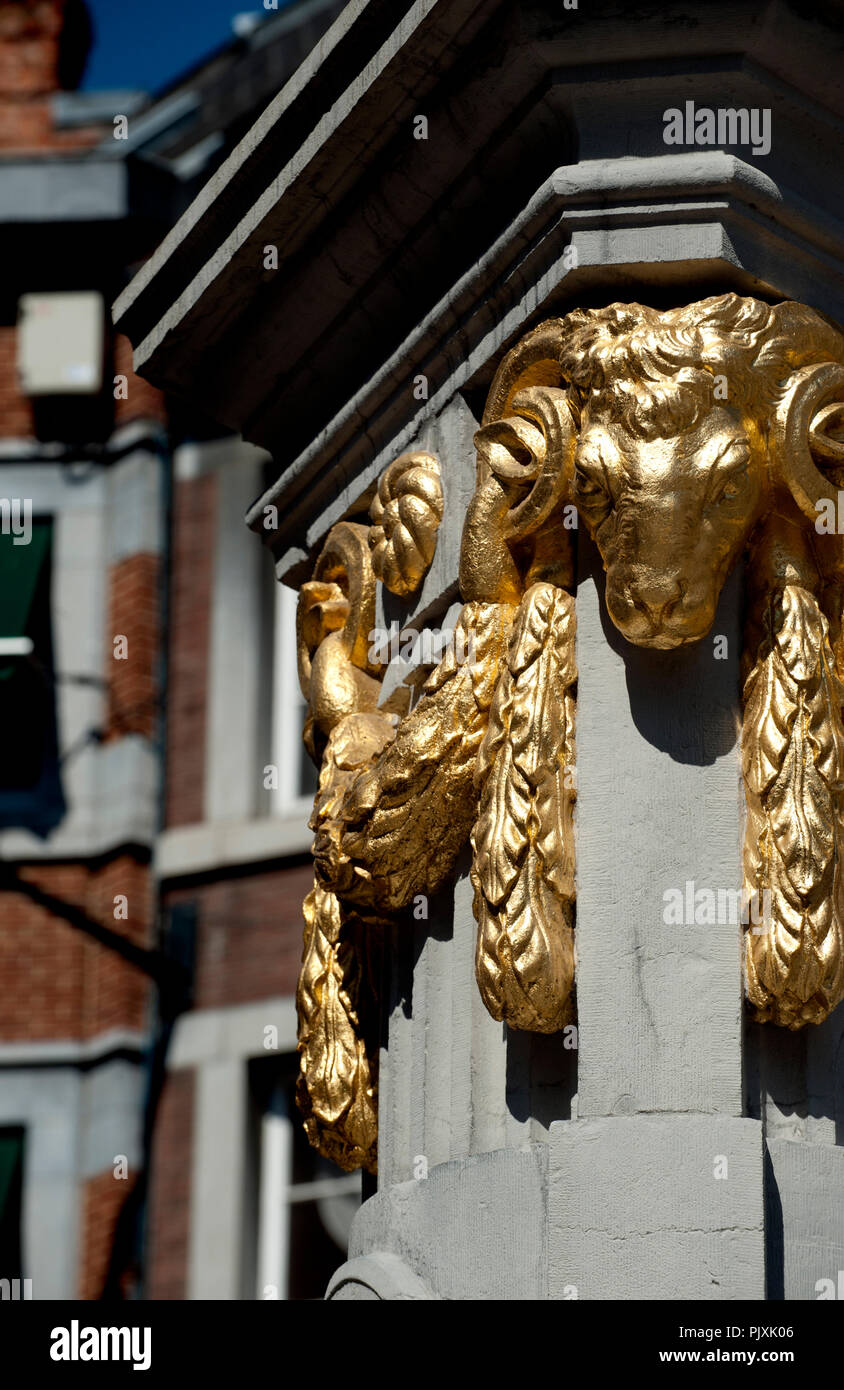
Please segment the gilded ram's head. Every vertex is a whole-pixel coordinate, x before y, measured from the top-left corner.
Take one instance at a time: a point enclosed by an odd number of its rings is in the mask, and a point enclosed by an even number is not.
[[[756,300],[727,295],[663,313],[638,305],[613,305],[601,311],[571,313],[563,322],[562,367],[580,423],[570,495],[598,545],[607,571],[607,608],[616,626],[636,645],[667,648],[700,639],[712,625],[722,585],[761,517],[774,507],[798,505],[815,517],[814,504],[826,487],[810,458],[809,435],[816,410],[842,391],[842,339],[817,314],[792,302],[773,307]]]
[[[579,310],[536,329],[501,365],[478,442],[490,470],[510,492],[504,530],[512,549],[513,517],[528,510],[535,518],[565,498],[574,504],[597,544],[607,573],[606,602],[613,622],[630,641],[644,647],[669,648],[701,639],[711,626],[724,581],[760,521],[774,509],[817,518],[817,502],[835,492],[812,458],[837,451],[823,431],[837,404],[844,401],[844,338],[819,315],[798,303],[769,304],[728,294],[662,313],[640,304],[614,304],[600,310]],[[549,417],[559,418],[555,482],[551,482]],[[518,496],[519,456],[534,463],[521,469],[539,503]],[[549,350],[554,350],[560,390],[548,389]]]

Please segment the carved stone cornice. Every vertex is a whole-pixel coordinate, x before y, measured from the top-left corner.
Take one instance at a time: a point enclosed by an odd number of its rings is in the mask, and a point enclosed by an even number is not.
[[[835,126],[842,104],[833,79],[835,37],[790,8],[749,0],[736,4],[673,0],[634,34],[623,9],[525,10],[512,0],[430,0],[402,8],[384,0],[350,4],[320,46],[212,180],[116,306],[118,323],[136,345],[138,370],[155,382],[187,395],[277,457],[281,476],[272,497],[285,497],[276,534],[251,517],[285,574],[316,549],[348,503],[337,478],[365,489],[455,389],[486,387],[491,360],[543,317],[577,302],[607,300],[601,287],[620,282],[642,299],[730,288],[742,293],[770,292],[812,302],[822,282],[823,310],[844,317]],[[771,107],[776,140],[763,160],[744,150],[678,150],[663,143],[662,112],[681,92],[718,105]],[[432,124],[429,140],[414,142],[412,121],[422,111]],[[428,378],[428,401],[413,400],[412,381],[421,372]],[[266,244],[279,247],[279,270],[263,269]],[[563,260],[573,243],[578,266]],[[712,55],[713,31],[723,46]]]
[[[349,505],[340,480],[354,477],[361,493],[381,472],[391,453],[410,446],[453,393],[483,378],[490,357],[548,313],[549,304],[576,302],[623,273],[626,295],[635,290],[645,299],[680,284],[687,290],[712,284],[749,294],[759,287],[754,268],[764,256],[766,277],[782,295],[809,300],[822,277],[825,308],[844,319],[844,224],[776,185],[767,173],[728,153],[700,151],[626,162],[600,160],[557,169],[507,230],[429,312],[377,372],[289,465],[249,514],[249,523],[275,551],[280,575],[302,561]],[[264,507],[284,502],[278,533],[267,535]],[[423,403],[414,399],[413,382],[423,372],[431,394]],[[672,256],[666,262],[658,228],[672,224]],[[454,362],[455,323],[459,323],[464,355]],[[578,265],[569,265],[564,251],[574,246]]]

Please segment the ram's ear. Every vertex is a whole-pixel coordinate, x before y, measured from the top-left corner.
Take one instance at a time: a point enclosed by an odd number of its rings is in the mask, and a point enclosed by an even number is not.
[[[789,490],[803,513],[814,522],[818,517],[821,503],[829,498],[832,484],[818,465],[815,459],[844,463],[844,444],[836,438],[844,412],[844,365],[832,362],[802,368],[793,375],[775,415],[770,440],[773,477]]]

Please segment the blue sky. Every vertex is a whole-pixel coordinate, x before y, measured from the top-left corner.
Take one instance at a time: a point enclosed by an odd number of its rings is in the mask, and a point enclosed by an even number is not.
[[[264,0],[87,0],[94,28],[94,41],[82,86],[86,90],[133,88],[155,91],[232,36],[231,22],[234,14],[261,11]],[[278,0],[278,10],[285,8],[292,0]]]

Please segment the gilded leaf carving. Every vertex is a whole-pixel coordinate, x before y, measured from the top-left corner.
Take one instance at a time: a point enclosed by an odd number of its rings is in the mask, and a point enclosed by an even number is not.
[[[844,726],[842,720],[844,541],[817,524],[843,474],[844,337],[807,306],[724,295],[664,311],[633,303],[579,311],[537,325],[506,354],[493,379],[476,443],[476,484],[463,523],[458,582],[463,606],[452,643],[414,707],[381,698],[384,669],[370,645],[379,583],[400,597],[416,593],[433,558],[444,504],[437,461],[424,452],[401,455],[383,473],[370,511],[372,526],[345,520],[332,527],[299,600],[299,676],[308,704],[305,739],[322,771],[312,819],[316,885],[306,904],[305,950],[299,992],[302,1107],[311,1140],[347,1167],[375,1165],[377,1062],[371,1021],[378,1011],[368,948],[418,893],[431,894],[446,882],[467,839],[472,841],[477,983],[489,1012],[514,1028],[553,1033],[573,1017],[575,957],[575,548],[578,526],[591,533],[605,566],[607,614],[627,641],[657,652],[700,641],[710,632],[725,578],[744,555],[748,557],[741,766],[746,796],[744,879],[751,906],[745,956],[747,993],[759,1019],[792,1028],[821,1022],[844,996]]]
[[[478,755],[477,779],[481,788],[480,811],[472,837],[474,854],[472,870],[478,933],[476,976],[489,1012],[514,1027],[543,1032],[557,1032],[571,1016],[570,999],[574,970],[572,905],[574,895],[572,806],[573,704],[570,693],[574,680],[574,601],[569,593],[539,582],[528,590],[518,611],[491,710],[489,728]]]
[[[297,994],[297,1007],[300,1020],[298,1102],[305,1119],[305,1128],[311,1143],[343,1168],[351,1171],[363,1166],[374,1172],[377,1166],[376,1053],[367,1054],[358,1011],[363,988],[362,965],[366,947],[352,935],[354,924],[347,921],[337,896],[316,885],[304,902],[305,941]]]
[[[747,701],[743,731],[745,751],[764,744],[771,764],[777,759],[775,776],[746,782],[749,812],[745,846],[746,892],[761,903],[763,922],[748,927],[746,954],[748,994],[760,1018],[794,1028],[822,1020],[844,991],[844,936],[842,912],[840,858],[844,843],[839,770],[844,742],[840,695],[826,621],[813,594],[799,586],[789,585],[771,595],[764,614],[765,640],[747,686],[768,691],[766,700]]]

